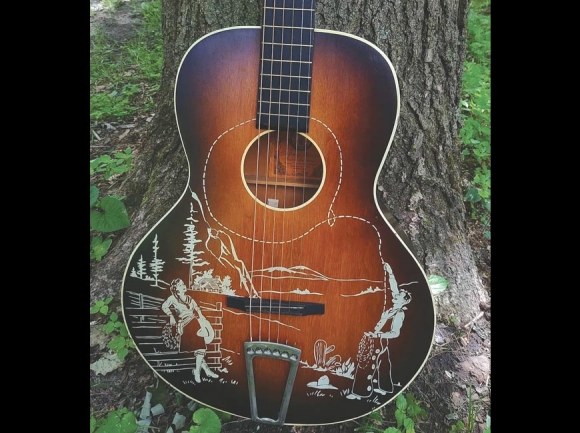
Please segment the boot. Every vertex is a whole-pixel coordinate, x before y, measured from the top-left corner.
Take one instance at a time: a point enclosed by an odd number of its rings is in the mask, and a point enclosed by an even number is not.
[[[194,378],[197,383],[201,383],[200,372],[202,366],[204,354],[197,354],[196,357],[196,364],[194,370],[193,369]]]
[[[204,358],[202,361],[201,367],[207,376],[211,378],[218,378],[219,376],[210,369],[205,360]]]

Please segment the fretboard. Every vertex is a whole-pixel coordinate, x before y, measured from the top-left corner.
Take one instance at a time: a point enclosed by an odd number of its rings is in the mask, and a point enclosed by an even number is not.
[[[310,102],[312,59],[312,51],[314,39],[314,15],[315,0],[264,0],[264,16],[262,28],[262,36],[257,117],[257,127],[264,129],[276,129],[308,132],[308,122],[310,111]]]

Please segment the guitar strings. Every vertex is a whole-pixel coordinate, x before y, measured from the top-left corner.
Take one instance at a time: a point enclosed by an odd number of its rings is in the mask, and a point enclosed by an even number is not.
[[[303,161],[303,165],[302,170],[303,174],[302,185],[302,191],[301,189],[302,196],[301,200],[303,204],[305,202],[306,178],[306,153],[308,147],[306,141],[304,146]],[[301,16],[301,43],[305,42],[304,41],[304,16],[306,13],[306,5],[303,4],[304,9]],[[299,257],[301,264],[304,257],[303,253],[304,249],[304,239],[305,238],[301,237],[299,246],[300,250],[299,253]],[[307,80],[308,85],[307,92],[307,100],[310,100],[309,91],[310,93],[310,80]],[[300,72],[302,72],[302,49],[300,52]],[[312,26],[313,21],[311,15],[310,26]],[[310,30],[307,33],[307,35],[311,35]],[[298,155],[299,147],[296,152],[296,155]],[[311,46],[307,49],[311,50],[313,48]],[[297,136],[296,138],[298,143],[299,136]],[[311,41],[309,40],[309,45],[312,45]],[[310,63],[310,70],[312,66],[312,63]],[[311,69],[310,72],[310,77],[311,75]]]
[[[254,202],[253,221],[253,225],[252,246],[250,284],[254,290],[255,261],[256,259],[256,243],[259,242],[257,238],[257,218],[258,206],[257,201],[260,196],[259,190],[260,168],[260,149],[262,136],[258,136],[256,144],[256,165]],[[263,85],[264,81],[265,42],[266,14],[266,8],[265,6],[263,16],[261,42],[260,82],[259,89],[257,117],[257,126],[260,126],[262,119],[262,106],[264,89]],[[249,335],[250,341],[253,341],[252,323],[253,319],[252,306],[253,308],[253,293],[249,295]],[[261,320],[258,324],[260,335],[261,329],[260,330]],[[260,303],[261,301],[261,292],[260,294]]]
[[[258,335],[259,341],[262,341],[262,310],[264,283],[264,275],[267,238],[266,232],[268,211],[267,206],[260,209],[263,214],[263,223],[261,241],[262,246],[261,257],[261,269],[262,274],[260,278],[260,288],[259,311],[258,317],[259,319],[259,330]],[[273,78],[272,72],[274,57],[273,44],[270,48],[270,56],[269,81],[268,92],[269,96],[268,101],[268,115],[267,130],[271,129],[272,119],[272,111],[271,104],[272,100]],[[271,133],[267,131],[266,156],[266,166],[264,175],[264,191],[263,202],[266,206],[268,202],[269,178],[269,171],[268,166],[270,158],[271,140]],[[267,3],[264,9],[264,26],[262,30],[263,39],[262,44],[264,51],[266,44],[265,40],[267,21]],[[274,19],[276,15],[276,1],[273,0],[272,19],[272,24],[274,24]],[[265,56],[263,52],[262,71],[264,75]],[[258,140],[258,146],[261,146],[261,140]],[[272,26],[272,37],[274,34],[274,29]],[[261,104],[260,106],[260,114],[261,112]],[[259,173],[259,165],[257,170]]]
[[[260,280],[259,321],[259,340],[262,341],[263,304],[264,282],[264,277],[263,273],[265,269],[266,248],[268,237],[267,232],[268,206],[274,206],[268,204],[268,195],[270,190],[269,177],[270,172],[269,168],[270,158],[270,154],[272,147],[272,132],[267,133],[266,165],[264,177],[265,182],[263,202],[265,206],[261,210],[263,213],[263,228],[261,241],[262,245],[261,263],[262,275]],[[269,84],[268,113],[268,120],[267,129],[270,130],[272,126],[272,93],[275,88],[273,81],[273,70],[275,58],[275,37],[276,19],[278,15],[278,9],[276,5],[276,0],[272,0],[272,12],[270,52]],[[276,222],[276,212],[273,212],[271,249],[272,249],[272,261],[275,250],[275,241],[274,237]],[[276,166],[274,166],[274,183],[273,187],[274,191],[273,199],[276,199],[278,179]],[[266,23],[267,7],[264,11],[263,46],[265,46]],[[277,156],[277,150],[279,139],[279,124],[277,129],[277,136],[275,146],[274,155]],[[268,341],[270,340],[271,324],[271,320],[268,321]],[[273,280],[270,278],[270,290],[273,290]],[[268,317],[270,319],[271,303],[270,301]],[[284,5],[282,5],[282,14],[284,11]],[[278,122],[280,116],[278,112]]]
[[[278,199],[278,186],[279,182],[278,175],[277,164],[279,156],[280,130],[280,113],[281,91],[278,89],[278,118],[276,130],[276,137],[274,141],[273,152],[274,168],[273,166],[274,176],[274,192],[272,196],[274,200]],[[271,91],[270,96],[270,113],[272,110],[272,91],[277,87],[273,85],[274,78],[274,61],[278,61],[275,59],[276,33],[277,21],[279,18],[279,14],[276,8],[276,3],[274,0],[274,5],[272,21],[272,33],[271,46],[272,58],[270,70],[271,77],[270,82]],[[276,244],[275,240],[276,226],[276,217],[277,212],[273,211],[272,214],[273,218],[272,225],[271,252],[270,266],[274,268]],[[272,297],[270,297],[268,309],[268,341],[271,342],[271,325]],[[274,281],[271,277],[269,281],[270,289],[269,293],[272,294],[274,286]],[[280,55],[280,59],[282,62],[283,35],[282,33]],[[283,23],[284,11],[284,5],[281,6],[282,21]],[[270,159],[268,159],[267,162],[269,168]],[[270,205],[275,208],[275,202]],[[278,87],[282,88],[281,83]],[[268,176],[270,172],[268,167]],[[278,200],[278,205],[281,203]]]
[[[266,268],[267,244],[271,244],[271,266],[274,273],[277,253],[279,253],[280,268],[284,267],[285,230],[287,225],[291,231],[291,239],[294,239],[296,227],[296,212],[291,216],[291,220],[286,220],[286,209],[292,201],[292,209],[306,202],[307,160],[308,141],[305,135],[302,147],[302,137],[299,131],[301,98],[300,97],[302,78],[307,78],[307,99],[309,100],[312,61],[308,63],[311,71],[303,77],[303,53],[304,45],[308,45],[308,58],[312,53],[312,28],[308,29],[305,37],[304,19],[306,13],[310,13],[310,23],[314,21],[314,7],[307,8],[304,1],[299,0],[299,10],[296,6],[296,0],[289,6],[289,0],[282,0],[280,7],[275,0],[266,4],[263,17],[259,106],[258,113],[258,127],[262,124],[263,114],[262,109],[264,104],[268,104],[266,133],[259,137],[256,144],[256,174],[252,250],[251,279],[256,273],[256,261],[259,257],[262,273],[260,277],[258,319],[258,338],[262,340],[263,308],[265,285],[263,272]],[[291,286],[284,286],[284,279],[278,275],[278,313],[276,339],[279,343],[282,308],[282,296],[284,288],[290,291]],[[268,342],[272,337],[272,315],[274,311],[270,300],[268,311]],[[282,104],[287,105],[287,119],[286,130],[281,132]],[[272,101],[273,90],[278,90],[278,112],[273,114]],[[302,263],[304,248],[304,240],[301,236],[298,248],[298,263]],[[290,242],[290,261],[287,266],[294,266],[295,242]],[[293,67],[294,48],[299,48],[297,76]],[[282,182],[278,168],[283,151],[285,154],[283,180]],[[250,340],[253,341],[252,322],[253,318],[252,309],[254,305],[250,296]],[[263,215],[262,236],[257,237],[259,214]],[[269,212],[269,209],[277,206],[282,209],[281,223],[277,220],[277,211]],[[273,294],[276,276],[272,273],[268,291]],[[271,129],[273,116],[277,116],[276,135]],[[297,181],[300,170],[302,179],[301,186],[295,180],[290,186],[289,175]],[[299,40],[294,47],[295,28],[299,29]],[[289,167],[291,144],[294,161],[293,166]],[[264,75],[269,75],[269,86],[264,88]],[[265,145],[265,165],[259,159]],[[279,74],[274,74],[274,64],[279,62]],[[277,224],[281,224],[281,233],[277,242]],[[256,251],[256,243],[262,243],[261,254]],[[268,197],[273,190],[272,198],[278,202],[268,203]],[[278,85],[274,87],[274,75],[279,75]],[[281,28],[279,42],[276,37],[276,28]],[[282,97],[283,92],[289,96],[287,102],[283,102]],[[270,56],[267,56],[266,42],[270,44]],[[286,21],[290,21],[290,34],[286,30]],[[288,80],[287,90],[282,84],[286,76]],[[296,78],[297,88],[293,89],[292,78]],[[273,185],[270,180],[270,169],[274,174]],[[257,205],[258,199],[266,205],[262,208]],[[262,176],[263,196],[259,191]],[[269,74],[264,73],[269,60]],[[295,106],[291,99],[294,95],[297,99]],[[271,212],[273,218],[268,222],[268,216]],[[290,56],[286,63],[284,53]],[[303,153],[301,162],[299,157],[301,149]],[[267,42],[266,33],[272,38]],[[285,143],[281,140],[285,131]],[[265,166],[265,174],[259,172]],[[279,60],[275,47],[279,49]],[[267,232],[271,225],[271,236]],[[283,74],[287,67],[288,75]],[[289,35],[291,41],[286,41]],[[294,112],[296,119],[292,118]]]
[[[292,79],[293,71],[292,65],[294,44],[295,12],[295,0],[292,0],[292,6],[290,10],[291,17],[290,18],[291,25],[289,50],[288,73],[287,123],[286,129],[285,152],[285,160],[286,168],[284,171],[284,208],[287,205],[289,190],[292,189],[292,208],[296,207],[295,193],[296,185],[288,186],[288,167],[290,143],[291,138],[290,136],[291,130],[290,126],[291,120],[291,111],[292,103],[291,99],[292,89]],[[278,298],[278,320],[276,338],[276,342],[280,343],[280,330],[282,299],[282,293],[284,289],[289,289],[289,287],[284,287],[282,277],[279,281]],[[280,254],[280,268],[284,270],[284,251],[285,239],[284,235],[286,223],[286,212],[283,213],[282,246]],[[291,231],[291,238],[293,240],[295,211],[293,211],[290,223]],[[284,23],[287,21],[283,15],[282,44],[282,52],[284,48]],[[281,62],[280,75],[284,75],[283,66],[283,62]],[[292,254],[293,242],[290,242],[290,249]],[[287,265],[292,265],[291,260]],[[282,92],[280,90],[280,102]]]
[[[284,50],[285,26],[286,18],[285,14],[287,9],[284,1],[282,5],[281,18],[280,45],[280,89],[278,92],[278,115],[279,119],[277,131],[277,136],[276,153],[274,169],[277,183],[278,183],[278,170],[280,154],[281,132],[280,122],[281,118],[282,94],[282,86],[284,63]],[[282,279],[278,279],[278,318],[276,343],[279,343],[281,311],[282,287]],[[285,210],[282,215],[282,229],[280,255],[280,267],[283,266],[284,239],[285,217]],[[287,179],[287,170],[284,170],[284,176],[282,197],[282,208],[286,209]],[[275,261],[274,254],[276,244],[272,242],[272,267],[274,268]],[[286,127],[286,134],[288,131],[290,118],[288,115],[288,123]],[[272,43],[277,45],[275,36]],[[269,333],[268,339],[272,338]],[[286,154],[287,152],[287,141],[286,143]]]

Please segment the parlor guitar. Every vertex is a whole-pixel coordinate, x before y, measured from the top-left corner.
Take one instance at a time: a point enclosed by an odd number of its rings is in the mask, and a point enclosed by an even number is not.
[[[262,27],[235,27],[213,32],[194,43],[182,59],[175,85],[175,110],[178,128],[189,166],[189,183],[177,203],[146,235],[132,253],[123,280],[122,297],[124,320],[140,354],[156,373],[179,392],[207,406],[267,424],[314,425],[338,423],[360,417],[388,403],[412,382],[423,366],[431,349],[435,322],[434,305],[425,274],[411,252],[381,212],[376,195],[377,179],[392,140],[399,115],[399,88],[390,60],[374,45],[358,37],[328,30],[314,30],[314,0],[265,0]]]

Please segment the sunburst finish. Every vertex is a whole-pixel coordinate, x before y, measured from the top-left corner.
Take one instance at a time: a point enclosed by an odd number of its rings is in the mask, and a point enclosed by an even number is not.
[[[196,42],[184,57],[177,78],[175,96],[177,122],[189,165],[189,182],[180,200],[147,234],[130,257],[123,285],[123,310],[128,329],[141,355],[166,382],[187,396],[213,408],[266,423],[307,425],[336,423],[359,417],[389,402],[411,382],[423,366],[432,345],[435,318],[433,300],[422,268],[377,208],[376,176],[384,163],[398,118],[399,96],[395,74],[388,59],[375,46],[348,34],[316,30],[314,47],[308,132],[258,130],[256,116],[260,61],[261,29],[245,27],[217,31]],[[291,364],[284,353],[253,353],[250,378],[245,342],[277,344],[298,350],[296,376],[286,391]],[[286,143],[290,135],[303,137],[320,157],[304,157]],[[295,168],[288,157],[275,161],[276,149],[290,150],[295,161],[310,162],[310,169]],[[267,135],[260,148],[262,160],[253,147],[261,135]],[[269,164],[273,161],[283,165],[281,174]],[[248,169],[248,158],[257,158],[253,169]],[[285,411],[280,411],[285,394],[289,400]]]

